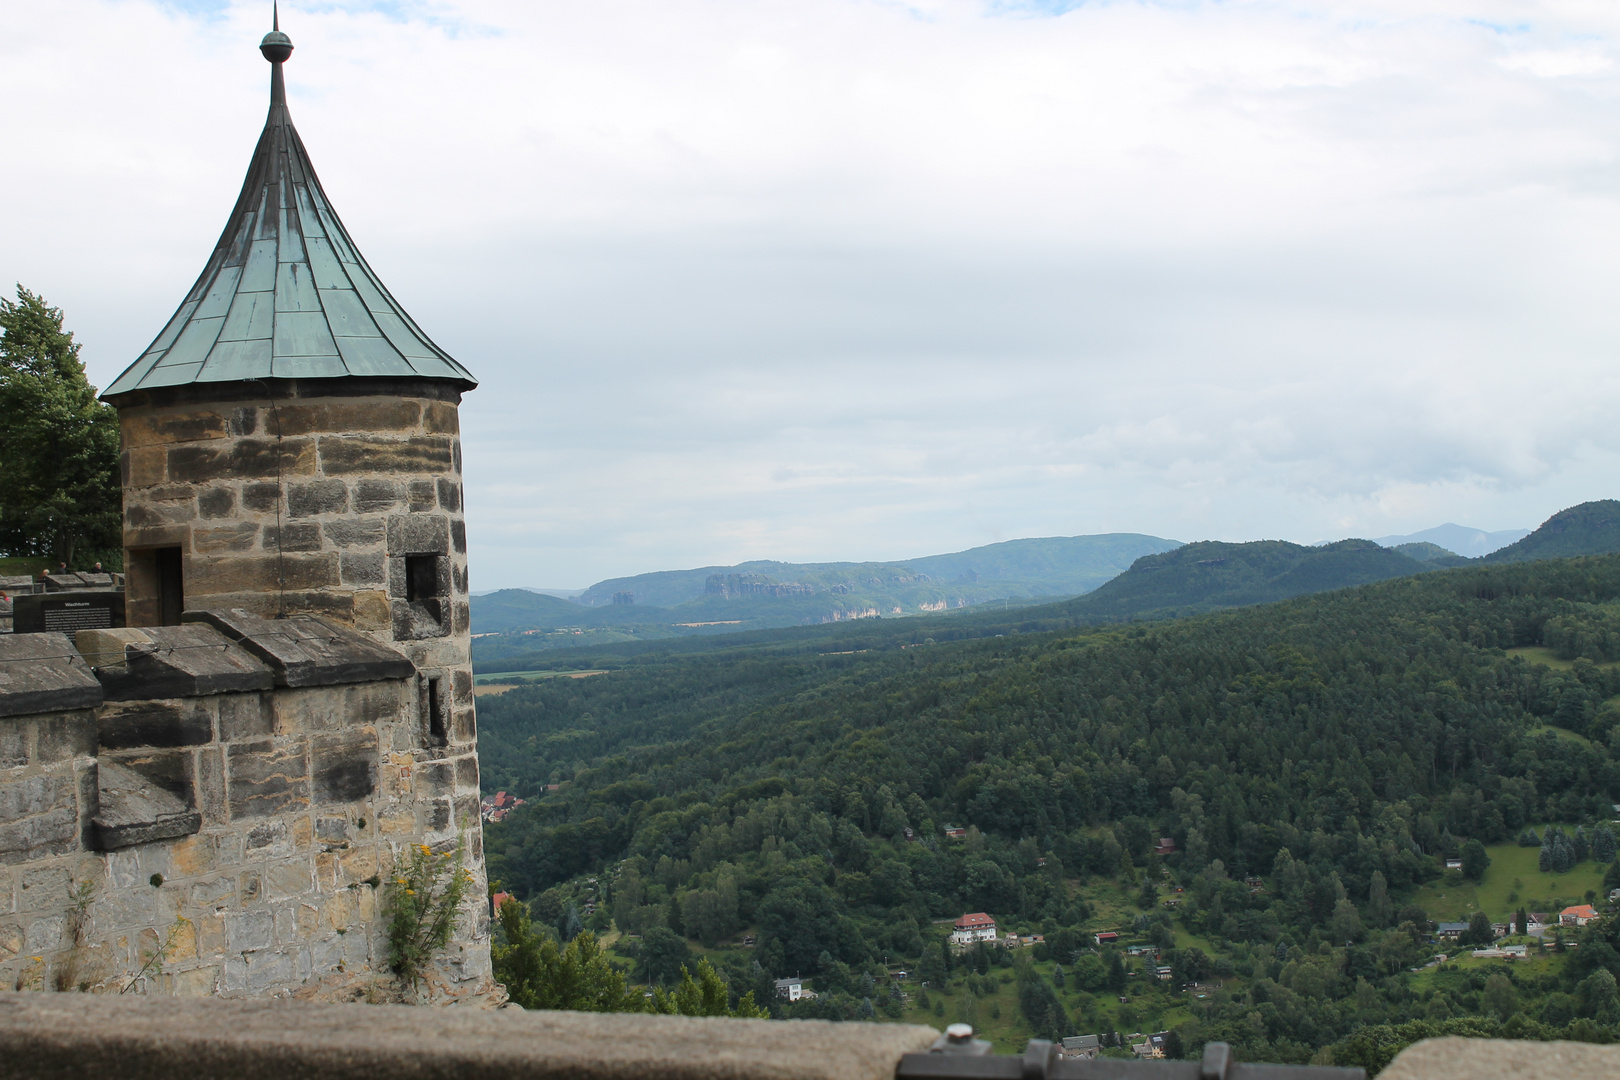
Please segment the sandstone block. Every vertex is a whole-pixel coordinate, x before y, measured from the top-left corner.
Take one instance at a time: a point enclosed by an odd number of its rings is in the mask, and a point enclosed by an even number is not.
[[[107,702],[98,715],[98,734],[100,746],[107,749],[126,749],[140,747],[180,747],[206,744],[213,739],[212,718],[206,706],[195,700],[175,699],[150,701]]]
[[[161,447],[137,447],[126,450],[122,456],[123,475],[126,488],[138,490],[162,484],[167,480],[166,466],[168,453]]]
[[[409,805],[401,807],[395,807],[379,814],[378,824],[380,832],[386,835],[394,835],[407,834],[415,831],[416,825],[415,810]]]
[[[309,863],[304,860],[274,864],[265,872],[267,894],[271,900],[301,897],[313,890],[313,879]]]
[[[455,760],[455,786],[458,791],[478,793],[479,789],[479,770],[477,757],[472,754]]]
[[[438,401],[429,401],[423,403],[422,422],[424,430],[430,434],[459,435],[459,421],[458,408],[453,403]]]
[[[197,499],[199,514],[206,519],[225,518],[233,515],[236,507],[236,492],[228,487],[212,486],[198,493]]]
[[[450,828],[452,819],[452,802],[449,798],[433,799],[428,805],[427,822],[427,829],[434,832],[442,832]]]
[[[331,513],[344,513],[348,507],[348,487],[342,480],[317,480],[308,482],[288,485],[287,492],[288,513],[292,517],[307,517]]]
[[[175,997],[208,998],[216,993],[221,971],[218,966],[211,965],[202,967],[192,968],[177,972],[172,975],[171,992]]]
[[[408,398],[377,397],[366,399],[314,401],[280,405],[279,418],[282,435],[366,432],[414,433],[421,427],[422,407],[419,402]]]
[[[235,694],[219,697],[218,710],[220,740],[227,742],[262,738],[272,733],[274,723],[273,694]]]
[[[454,552],[459,555],[465,555],[467,551],[465,528],[465,522],[459,518],[451,521],[451,538]]]
[[[386,556],[379,551],[366,552],[341,552],[340,557],[340,576],[343,584],[354,586],[386,586],[388,579]]]
[[[207,907],[226,905],[234,901],[237,889],[236,877],[229,876],[221,876],[195,883],[191,886],[188,893],[188,902],[194,906]]]
[[[261,548],[267,552],[318,552],[322,547],[320,526],[312,523],[284,524],[280,527],[266,525]]]
[[[203,483],[225,479],[262,479],[311,475],[316,471],[317,455],[315,442],[308,439],[243,438],[223,445],[186,445],[173,447],[168,451],[167,472],[172,482]]]
[[[13,721],[0,725],[0,769],[18,768],[27,765],[29,758],[29,745],[32,725],[20,722]]]
[[[290,552],[279,558],[273,551],[259,556],[244,556],[225,559],[193,559],[188,566],[186,586],[188,598],[238,594],[256,594],[263,596],[276,592],[280,583],[278,563],[284,576],[286,589],[319,589],[338,584],[338,563],[336,552],[304,554]]]
[[[335,546],[342,548],[361,546],[381,546],[385,538],[385,522],[380,518],[355,518],[322,523],[325,538]]]
[[[366,477],[361,479],[356,483],[353,495],[353,505],[356,513],[372,513],[394,509],[404,501],[404,486],[393,480]]]
[[[227,434],[236,437],[246,436],[255,434],[259,428],[259,410],[251,405],[232,409],[226,421]]]
[[[282,489],[277,483],[253,483],[242,486],[242,504],[244,509],[261,513],[274,513],[280,504]]]
[[[353,624],[356,629],[373,634],[389,629],[391,622],[391,611],[386,592],[381,590],[356,591],[353,595]]]
[[[262,817],[307,807],[309,803],[309,788],[305,758],[300,750],[279,748],[272,741],[232,745],[228,752],[229,776],[228,786],[230,811],[233,818]]]
[[[403,556],[409,554],[449,554],[449,520],[442,515],[409,514],[396,514],[387,518],[387,554],[391,556]]]
[[[204,528],[193,529],[193,552],[204,555],[217,555],[252,551],[258,536],[259,526],[251,522],[238,522],[233,524]]]
[[[413,513],[425,513],[436,509],[436,487],[434,481],[426,479],[410,481],[407,488],[408,494],[408,509]]]
[[[323,817],[316,818],[315,827],[315,838],[325,844],[346,844],[349,836],[349,823],[347,819],[342,817]]]
[[[86,713],[43,716],[35,722],[35,746],[32,758],[36,764],[47,765],[68,762],[75,758],[95,756],[97,749],[97,728],[92,714]]]
[[[323,803],[350,803],[369,798],[376,791],[378,750],[375,731],[358,730],[336,735],[318,735],[312,740],[315,780],[314,786],[315,798]]]
[[[439,436],[418,436],[394,439],[365,435],[323,435],[318,438],[321,471],[328,476],[341,476],[365,473],[439,473],[451,468],[451,439]],[[171,452],[170,471],[173,476],[174,461]]]
[[[147,529],[167,527],[186,523],[196,518],[196,508],[191,502],[155,502],[133,501],[124,507],[124,525],[131,529]]]
[[[120,427],[123,446],[137,447],[221,439],[227,436],[226,417],[218,412],[188,409],[182,413],[143,413],[126,410],[120,414]]]
[[[227,947],[231,952],[245,952],[269,948],[273,944],[274,930],[273,914],[268,910],[258,909],[250,911],[230,912],[225,913],[225,923]]]
[[[227,799],[223,753],[221,747],[211,746],[202,749],[197,753],[195,790],[198,809],[205,824],[223,824],[226,820],[228,803]]]
[[[454,479],[441,477],[436,482],[438,503],[444,510],[458,513],[461,509],[461,485]]]

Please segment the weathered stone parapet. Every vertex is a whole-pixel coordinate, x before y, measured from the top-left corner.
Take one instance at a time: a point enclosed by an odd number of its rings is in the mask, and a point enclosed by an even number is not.
[[[0,685],[0,987],[56,979],[64,972],[91,987],[175,994],[261,995],[363,981],[389,993],[381,891],[406,847],[422,843],[443,851],[464,841],[476,882],[434,986],[451,997],[488,990],[490,973],[475,754],[471,744],[434,739],[420,677],[408,658],[355,630],[306,617],[268,621],[242,612],[213,612],[183,626],[83,633],[84,652],[96,660],[95,676],[62,634],[0,640],[0,655],[29,652],[29,678]],[[160,964],[147,963],[162,941],[173,946]]]
[[[376,1077],[563,1077],[591,1080],[891,1080],[902,1054],[926,1049],[939,1033],[918,1025],[746,1020],[613,1014],[461,1010],[424,1017],[419,1009],[384,1005],[305,1005],[293,1002],[146,1001],[42,995],[0,994],[0,1047],[27,1071],[12,1074],[45,1079],[112,1075],[128,1080],[178,1076],[228,1076],[245,1080],[372,1080]]]
[[[1540,1042],[1449,1037],[1421,1041],[1403,1050],[1379,1076],[1381,1080],[1572,1080],[1620,1080],[1620,1047],[1571,1042]]]

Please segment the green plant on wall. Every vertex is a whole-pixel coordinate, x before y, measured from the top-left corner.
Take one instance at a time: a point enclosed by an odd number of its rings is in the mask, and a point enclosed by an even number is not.
[[[385,892],[385,916],[387,920],[390,967],[405,986],[415,991],[434,955],[446,947],[452,934],[456,914],[474,878],[470,870],[463,867],[464,841],[459,841],[453,850],[436,853],[426,844],[410,846],[408,861],[401,867]]]

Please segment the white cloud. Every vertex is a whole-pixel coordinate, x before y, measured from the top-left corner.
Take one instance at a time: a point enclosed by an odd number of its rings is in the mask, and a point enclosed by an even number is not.
[[[440,0],[429,5],[283,4],[292,110],[332,199],[369,258],[421,323],[485,381],[464,404],[476,586],[581,584],[610,574],[745,558],[898,557],[1024,535],[1131,529],[1181,537],[1384,535],[1460,518],[1487,528],[1532,525],[1566,503],[1608,495],[1620,441],[1614,293],[1620,278],[1613,50],[1620,12],[1587,3],[981,3],[964,0],[604,0],[593,5]],[[16,8],[0,50],[0,91],[25,105],[0,114],[0,134],[20,165],[0,173],[0,270],[66,307],[101,384],[135,356],[184,294],[223,224],[262,117],[267,70],[252,50],[264,28],[261,4],[171,6],[134,0],[59,0]]]

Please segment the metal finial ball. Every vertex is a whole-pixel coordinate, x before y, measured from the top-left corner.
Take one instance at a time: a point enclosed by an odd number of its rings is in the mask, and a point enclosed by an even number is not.
[[[289,37],[284,33],[278,30],[274,30],[264,36],[259,48],[261,52],[267,60],[273,63],[285,62],[291,55],[293,51],[293,46]]]

